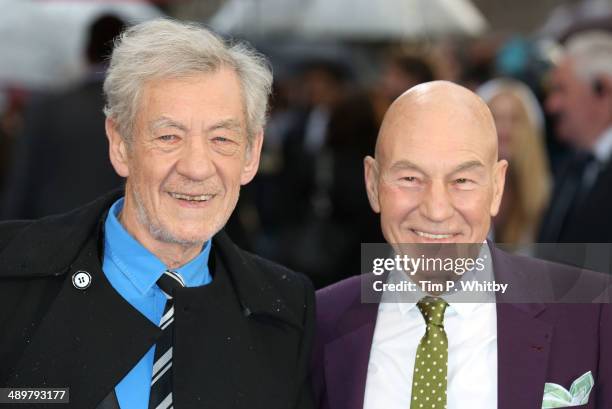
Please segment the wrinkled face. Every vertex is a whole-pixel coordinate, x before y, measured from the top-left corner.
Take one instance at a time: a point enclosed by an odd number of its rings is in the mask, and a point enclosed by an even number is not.
[[[111,143],[111,159],[118,173],[127,178],[125,206],[123,210],[126,227],[139,238],[151,239],[161,242],[198,246],[210,238],[225,225],[237,203],[240,186],[249,182],[255,174],[258,165],[262,134],[256,135],[249,150],[247,144],[247,132],[242,94],[238,78],[232,69],[223,68],[209,74],[197,74],[191,77],[153,80],[145,85],[137,115],[133,140],[128,147],[112,128],[109,132]]]
[[[491,217],[497,213],[502,195],[507,162],[503,161],[497,162],[494,141],[495,136],[492,125],[485,126],[472,116],[467,116],[462,112],[454,112],[452,107],[431,107],[412,114],[398,113],[386,119],[380,134],[376,160],[368,157],[365,162],[367,191],[373,210],[380,213],[383,233],[388,243],[482,243],[488,234]]]
[[[595,127],[600,126],[596,116],[597,110],[593,108],[599,105],[596,96],[588,82],[584,81],[577,76],[572,61],[566,57],[556,68],[552,74],[551,81],[551,88],[546,101],[546,110],[555,116],[555,124],[558,137],[562,140],[580,148],[587,148],[598,131]]]

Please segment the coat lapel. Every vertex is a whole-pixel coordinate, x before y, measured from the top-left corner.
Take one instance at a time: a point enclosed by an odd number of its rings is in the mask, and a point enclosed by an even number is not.
[[[240,401],[239,396],[251,396],[250,390],[245,390],[245,385],[249,385],[248,380],[241,379],[241,375],[247,376],[242,368],[261,367],[259,363],[253,361],[256,357],[246,351],[243,345],[254,345],[248,338],[247,320],[238,303],[228,303],[227,299],[232,296],[232,291],[224,265],[217,259],[215,268],[211,270],[213,281],[206,286],[180,289],[175,294],[175,342],[173,355],[174,399],[175,407],[186,408],[211,407],[243,407],[246,403]],[[213,243],[210,261],[215,260],[217,251]]]
[[[516,303],[506,302],[500,297],[497,304],[498,384],[498,409],[511,409],[519,407],[539,408],[542,404],[544,387],[546,380],[551,345],[553,334],[553,326],[537,318],[546,308],[546,304],[536,303]],[[502,252],[490,244],[493,257],[496,280],[509,283],[515,287],[510,298],[514,300],[522,298],[520,291],[529,292],[529,280],[521,269],[521,264],[512,256]],[[527,295],[526,299],[534,298]]]
[[[70,387],[70,402],[65,408],[92,408],[100,404],[154,343],[160,332],[155,325],[129,305],[112,287],[101,270],[97,235],[92,235],[70,266],[59,293],[20,360],[15,371],[8,379],[8,386],[27,386]],[[77,289],[70,278],[78,271],[86,271],[93,277],[90,286],[84,290]]]
[[[117,397],[114,388],[95,409],[120,409]]]
[[[213,279],[211,283],[205,286],[179,289],[175,294],[175,308],[174,389],[174,404],[181,408],[248,408],[265,403],[269,407],[285,406],[293,394],[290,388],[277,386],[291,384],[286,377],[286,373],[295,373],[295,368],[285,368],[286,361],[270,362],[270,353],[288,356],[299,354],[297,349],[304,330],[301,320],[287,306],[280,294],[250,260],[244,256],[222,231],[214,237],[209,264]],[[287,354],[282,348],[295,349],[294,354]],[[279,366],[285,370],[278,372]]]
[[[242,309],[245,316],[258,315],[263,315],[280,320],[287,324],[294,326],[297,330],[303,330],[302,319],[286,307],[291,304],[282,299],[278,291],[261,271],[261,267],[256,265],[253,261],[257,256],[250,258],[245,257],[245,252],[239,249],[230,239],[222,229],[214,236],[212,246],[221,263],[222,271],[226,274],[234,296]]]

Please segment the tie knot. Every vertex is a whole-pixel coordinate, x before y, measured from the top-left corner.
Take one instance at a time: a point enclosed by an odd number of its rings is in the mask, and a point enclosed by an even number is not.
[[[425,297],[419,301],[417,305],[423,316],[425,320],[426,324],[431,324],[439,326],[443,326],[443,323],[445,310],[448,305],[446,301],[440,298],[434,297]]]
[[[165,271],[161,276],[156,282],[158,286],[164,293],[168,298],[172,298],[176,288],[181,288],[186,286],[182,278],[178,273],[171,271]]]

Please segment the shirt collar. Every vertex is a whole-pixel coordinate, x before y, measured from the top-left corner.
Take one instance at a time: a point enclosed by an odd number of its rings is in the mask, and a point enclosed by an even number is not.
[[[593,154],[598,161],[598,162],[605,163],[607,162],[612,154],[612,127],[609,127],[601,136],[594,145],[592,150]]]
[[[448,314],[454,315],[455,314],[462,318],[469,318],[472,313],[479,307],[484,304],[481,302],[453,302],[453,295],[447,296],[442,295],[442,298],[446,300],[449,304],[445,313],[445,315]],[[414,310],[418,310],[417,302],[399,302],[394,304],[399,310],[402,315],[406,315],[410,313]]]
[[[449,305],[445,314],[456,314],[462,318],[467,318],[479,307],[483,305],[483,302],[466,302],[464,297],[462,298],[460,293],[442,294],[441,296]],[[461,280],[493,280],[494,274],[490,249],[486,240],[484,240],[478,257],[485,259],[485,268],[481,274],[474,270],[468,271],[462,276]],[[418,288],[410,298],[418,301],[412,301],[402,300],[402,296],[395,293],[391,293],[391,299],[387,299],[387,303],[396,306],[402,315],[410,314],[412,310],[418,310],[417,303],[419,300],[427,295]],[[392,271],[389,275],[388,282],[400,282],[404,273],[397,271]],[[495,302],[495,297],[493,293],[491,300],[486,302]]]
[[[105,251],[118,268],[142,295],[148,292],[167,268],[163,262],[131,236],[119,221],[118,217],[125,199],[121,198],[110,207],[105,223]],[[188,287],[201,285],[205,283],[210,276],[208,268],[208,260],[211,248],[211,240],[207,240],[198,256],[179,268],[174,270],[180,274]]]

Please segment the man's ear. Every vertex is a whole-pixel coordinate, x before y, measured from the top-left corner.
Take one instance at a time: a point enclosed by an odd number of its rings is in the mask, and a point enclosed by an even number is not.
[[[129,177],[128,154],[128,148],[124,139],[117,130],[116,123],[108,117],[105,122],[106,133],[109,143],[109,154],[110,160],[116,172],[120,176],[125,177]]]
[[[498,214],[504,190],[507,169],[508,167],[508,162],[505,160],[500,160],[494,165],[493,178],[493,198],[491,203],[490,212],[491,218]]]
[[[370,156],[366,156],[364,160],[364,173],[366,189],[370,205],[374,212],[380,213],[380,206],[378,194],[379,172],[376,160]]]
[[[248,145],[245,155],[245,160],[242,171],[241,179],[240,181],[241,185],[246,185],[253,179],[257,172],[259,165],[263,141],[263,129],[256,134]]]

